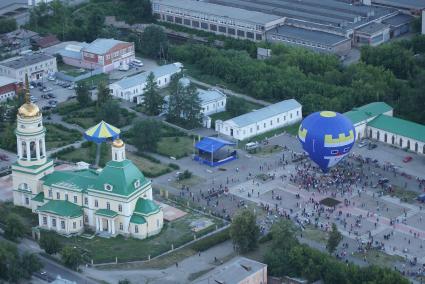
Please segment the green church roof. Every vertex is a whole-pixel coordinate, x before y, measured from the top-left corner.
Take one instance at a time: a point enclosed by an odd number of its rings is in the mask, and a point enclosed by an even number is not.
[[[354,109],[350,111],[343,114],[353,122],[351,123],[355,124],[364,121],[370,118],[375,117],[379,115],[387,112],[393,110],[393,108],[387,104],[383,102],[374,102],[362,106],[357,108],[352,108]]]
[[[109,161],[100,173],[92,189],[108,194],[115,194],[125,196],[129,196],[138,190],[149,182],[144,176],[140,170],[129,160],[125,160],[120,162],[114,161]],[[106,190],[105,188],[105,184],[112,185],[112,190]],[[136,184],[136,181],[139,181],[139,184]]]
[[[43,177],[44,184],[50,186],[62,187],[73,190],[80,191],[85,191],[89,187],[94,185],[98,176],[98,172],[91,170],[80,170],[76,171],[56,171]]]
[[[41,192],[39,193],[30,200],[34,201],[43,203],[44,201],[44,192]]]
[[[109,209],[100,209],[98,210],[97,210],[95,214],[98,215],[109,217],[113,218],[114,217],[118,215],[117,212],[114,211]]]
[[[146,223],[146,221],[144,217],[136,214],[134,214],[131,216],[130,223],[138,224],[142,224]]]
[[[152,201],[152,200],[141,198],[139,198],[136,204],[134,211],[134,213],[140,214],[146,216],[156,213],[160,210],[159,206]]]
[[[81,207],[75,204],[65,200],[50,200],[49,202],[41,206],[37,209],[40,212],[44,212],[53,214],[65,217],[78,217],[82,215],[83,211]]]
[[[425,142],[425,126],[420,124],[394,117],[385,115],[381,115],[369,122],[368,125],[369,126],[389,132],[399,135],[407,137],[418,141]]]

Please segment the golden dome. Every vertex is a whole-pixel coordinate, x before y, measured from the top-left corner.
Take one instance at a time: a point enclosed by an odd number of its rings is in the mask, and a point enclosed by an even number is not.
[[[26,102],[28,103],[24,103],[18,110],[18,114],[20,117],[29,118],[35,117],[40,115],[40,111],[38,106],[37,105],[30,102]]]
[[[119,139],[115,139],[112,144],[114,146],[112,147],[120,148],[124,146],[124,143],[121,139],[117,138]]]

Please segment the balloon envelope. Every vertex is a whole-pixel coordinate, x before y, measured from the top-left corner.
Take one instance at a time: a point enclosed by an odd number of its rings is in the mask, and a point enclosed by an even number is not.
[[[327,172],[329,168],[334,166],[348,154],[352,147],[355,141],[355,129],[351,121],[346,117],[339,113],[331,111],[322,111],[311,114],[304,119],[300,125],[298,133],[298,138],[303,148],[308,154],[311,159],[325,172]]]

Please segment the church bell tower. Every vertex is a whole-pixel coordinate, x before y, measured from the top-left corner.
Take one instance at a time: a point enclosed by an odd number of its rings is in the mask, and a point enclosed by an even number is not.
[[[42,185],[40,179],[47,174],[53,172],[53,161],[47,159],[45,140],[45,129],[43,125],[43,118],[38,106],[30,101],[30,92],[28,76],[25,77],[25,103],[18,109],[17,120],[17,127],[15,131],[17,140],[17,162],[12,165],[12,170],[14,197],[14,204],[31,208],[31,199],[36,195],[42,191]]]

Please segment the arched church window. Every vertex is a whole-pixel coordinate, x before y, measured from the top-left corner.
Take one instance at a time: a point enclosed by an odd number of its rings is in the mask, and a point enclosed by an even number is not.
[[[35,141],[31,141],[30,144],[30,150],[31,156],[30,154],[31,159],[36,158],[36,148]]]

